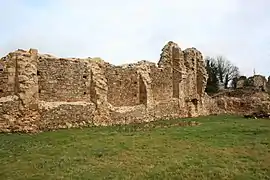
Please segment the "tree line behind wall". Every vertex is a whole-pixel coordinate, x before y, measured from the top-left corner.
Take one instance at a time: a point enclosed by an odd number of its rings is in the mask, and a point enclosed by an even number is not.
[[[216,57],[206,57],[205,60],[206,64],[206,68],[209,77],[207,83],[206,92],[209,94],[213,94],[218,92],[221,88],[223,89],[227,89],[230,87],[235,87],[236,81],[236,79],[240,76],[239,69],[239,68],[234,65],[228,60],[224,57],[222,56],[218,56]]]

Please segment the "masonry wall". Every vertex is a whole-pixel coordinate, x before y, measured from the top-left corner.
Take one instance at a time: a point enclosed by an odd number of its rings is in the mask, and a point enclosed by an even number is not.
[[[267,86],[266,88],[267,84],[267,79],[263,76],[259,75],[255,75],[254,77],[253,75],[252,86],[255,87],[255,88],[263,91],[267,91]]]
[[[91,71],[89,66],[89,62],[87,60],[73,59],[62,59],[47,57],[39,57],[38,64],[38,76],[39,92],[39,96],[40,100],[47,101],[65,101],[69,102],[78,101],[85,101],[90,102]]]
[[[17,69],[16,67],[17,82],[15,82],[15,87],[18,87],[18,95],[22,103],[21,108],[21,109],[24,115],[26,113],[28,109],[35,110],[35,112],[38,108],[39,99],[38,88],[39,90],[38,83],[38,78],[37,74],[38,70],[38,65],[37,61],[38,57],[38,51],[34,49],[30,49],[29,51],[25,51],[21,50],[15,53],[16,55],[16,59]]]
[[[191,117],[206,114],[202,101],[207,77],[201,54],[194,47],[183,51],[174,42],[170,42],[163,48],[160,60],[157,65],[154,63],[143,61],[133,64],[121,66],[114,66],[99,59],[94,58],[80,59],[70,59],[58,58],[48,55],[38,54],[37,50],[33,50],[25,51],[19,50],[6,57],[11,60],[9,65],[2,59],[0,62],[4,68],[0,76],[3,91],[0,100],[0,113],[0,119],[5,123],[0,125],[0,131],[30,131],[38,131],[61,128],[65,128],[94,125],[105,125],[135,123],[150,121],[162,118]],[[15,96],[11,98],[6,97],[11,94]]]
[[[197,90],[197,94],[201,97],[203,96],[205,92],[205,88],[204,87],[206,86],[208,77],[207,76],[207,71],[206,71],[204,62],[203,57],[201,53],[197,51],[196,54],[196,63],[195,61],[197,69],[196,78],[197,79],[196,83],[197,87],[196,86]]]
[[[60,103],[48,102],[44,102],[40,104],[39,112],[41,121],[39,125],[40,129],[50,129],[67,128],[71,126],[75,126],[78,127],[93,125],[93,121],[95,109],[95,104],[93,103],[79,102],[65,102]]]
[[[16,92],[17,94],[17,87],[15,87],[16,75],[16,57],[14,57],[10,55],[8,55],[0,60],[0,97],[6,97],[4,96],[14,95]]]
[[[119,107],[122,106],[132,106],[140,104],[140,94],[139,96],[140,88],[140,77],[137,72],[135,68],[131,68],[127,67],[128,68],[108,66],[105,72],[105,76],[107,80],[108,91],[107,94],[108,102],[115,106]]]
[[[266,77],[261,75],[254,75],[254,76],[247,78],[244,76],[239,77],[236,81],[236,88],[239,89],[254,90],[268,92],[270,88],[269,87],[269,81],[267,81]]]
[[[197,66],[196,62],[197,62],[196,56],[195,52],[196,53],[193,49],[186,49],[184,52],[184,61],[186,68],[187,76],[185,86],[186,84],[186,88],[185,95],[191,99],[195,99],[197,94],[197,82],[198,84],[197,77]]]
[[[269,75],[268,80],[266,85],[267,89],[267,92],[270,93],[270,77]]]
[[[150,77],[152,81],[151,87],[152,87],[153,96],[155,101],[162,101],[171,99],[173,94],[173,86],[172,73],[172,69],[170,68],[159,68],[155,66],[152,66],[151,68]]]

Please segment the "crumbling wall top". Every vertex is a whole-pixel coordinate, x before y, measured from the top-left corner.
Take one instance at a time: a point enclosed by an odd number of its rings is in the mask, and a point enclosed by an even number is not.
[[[181,51],[181,48],[177,45],[179,44],[174,43],[173,41],[169,41],[162,49],[162,54],[161,52],[159,63],[158,61],[158,66],[161,67],[172,66],[173,52],[173,48],[178,50]]]
[[[267,89],[267,78],[266,80],[265,76],[259,75],[255,75],[253,76],[252,76],[248,78],[244,76],[242,76],[237,79],[237,83],[236,88],[244,88],[249,89],[247,88],[251,89],[249,88],[256,90],[267,91],[268,87]]]

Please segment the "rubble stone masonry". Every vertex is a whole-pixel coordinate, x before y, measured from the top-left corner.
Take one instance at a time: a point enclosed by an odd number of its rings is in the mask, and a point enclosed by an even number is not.
[[[203,58],[201,52],[194,48],[189,48],[182,51],[176,43],[171,41],[166,44],[162,50],[161,57],[157,64],[146,61],[139,61],[138,63],[120,66],[114,66],[100,59],[90,58],[85,59],[67,58],[58,58],[50,55],[38,54],[37,50],[31,49],[28,51],[20,50],[10,53],[5,57],[0,60],[0,132],[6,132],[22,131],[25,132],[32,132],[64,128],[100,125],[104,126],[118,124],[138,123],[151,121],[162,118],[195,117],[201,115],[207,115],[212,112],[213,103],[204,91],[206,86],[207,78],[207,74]]]

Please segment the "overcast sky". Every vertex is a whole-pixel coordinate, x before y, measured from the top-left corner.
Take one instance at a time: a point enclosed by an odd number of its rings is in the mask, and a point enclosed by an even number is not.
[[[181,48],[195,47],[202,52],[204,56],[224,55],[238,67],[244,75],[252,75],[254,67],[256,72],[267,76],[270,75],[270,0],[98,0],[0,0],[0,8],[1,12],[0,21],[0,57],[19,48],[23,49],[36,48],[41,53],[47,53],[61,57],[99,57],[115,65],[135,62],[139,60],[146,60],[157,62],[162,48],[165,43],[171,40],[179,44]]]

